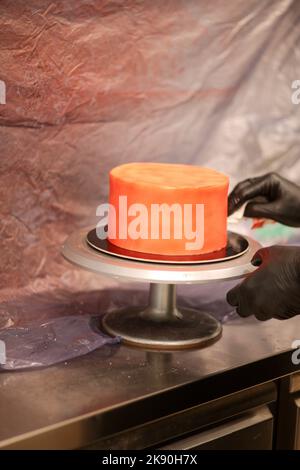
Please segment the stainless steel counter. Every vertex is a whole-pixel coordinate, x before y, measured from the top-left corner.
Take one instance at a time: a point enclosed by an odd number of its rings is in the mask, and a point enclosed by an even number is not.
[[[171,352],[153,352],[122,346],[110,346],[75,360],[41,370],[18,372],[1,372],[0,377],[0,448],[76,448],[84,446],[97,439],[167,415],[299,370],[299,366],[294,366],[291,360],[291,343],[300,337],[300,317],[284,322],[274,320],[262,323],[252,319],[236,319],[224,325],[223,336],[218,342],[204,349]]]

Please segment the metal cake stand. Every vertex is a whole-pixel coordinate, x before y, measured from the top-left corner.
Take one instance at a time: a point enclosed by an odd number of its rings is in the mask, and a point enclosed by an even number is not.
[[[206,312],[187,308],[178,308],[176,302],[176,284],[201,284],[229,279],[237,279],[242,277],[256,269],[251,263],[252,256],[262,246],[249,237],[240,237],[247,242],[247,248],[240,256],[217,262],[211,260],[197,264],[193,263],[160,263],[129,259],[104,252],[98,251],[87,243],[87,235],[92,227],[78,230],[67,239],[62,249],[63,256],[70,262],[95,273],[105,274],[115,278],[150,283],[149,302],[148,306],[139,308],[131,307],[111,312],[105,315],[103,321],[103,327],[111,335],[120,336],[125,343],[146,348],[167,349],[179,349],[205,346],[215,341],[221,336],[222,328],[220,322]]]

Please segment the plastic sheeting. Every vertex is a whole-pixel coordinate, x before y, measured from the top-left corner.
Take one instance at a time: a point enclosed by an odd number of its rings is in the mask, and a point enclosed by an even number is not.
[[[108,347],[105,351],[106,355],[112,355],[114,351],[108,346],[120,342],[118,338],[113,338],[103,334],[97,327],[100,322],[100,318],[85,316],[68,316],[49,320],[45,322],[39,321],[25,327],[23,326],[0,329],[0,339],[5,345],[5,349],[0,364],[0,370],[11,370],[28,369],[49,366],[81,356],[107,345]]]
[[[291,102],[291,83],[300,77],[300,2],[296,0],[237,0],[230,1],[168,0],[123,1],[97,0],[30,0],[0,0],[0,79],[6,83],[6,104],[0,104],[0,254],[0,324],[4,326],[20,324],[33,319],[80,313],[99,313],[116,305],[131,302],[132,298],[116,281],[80,271],[66,263],[60,255],[60,247],[66,236],[78,227],[94,221],[96,205],[107,200],[109,169],[115,165],[130,161],[176,162],[206,165],[229,174],[232,184],[240,179],[275,169],[295,180],[300,180],[300,131],[299,107]],[[221,284],[217,300],[215,296],[206,300],[219,314],[227,309]],[[201,303],[207,288],[194,288],[196,302]],[[145,291],[141,290],[133,297],[145,299]],[[188,286],[185,292],[192,303]]]

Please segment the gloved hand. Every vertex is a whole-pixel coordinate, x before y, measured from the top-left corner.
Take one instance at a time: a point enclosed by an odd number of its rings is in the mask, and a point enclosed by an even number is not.
[[[251,261],[253,265],[259,266],[257,270],[247,276],[245,280],[240,284],[236,286],[227,293],[227,300],[230,305],[235,306],[238,314],[242,317],[247,317],[253,314],[259,320],[263,321],[273,318],[282,319],[287,319],[300,314],[300,247],[290,246],[273,246],[258,250]]]
[[[244,215],[247,217],[272,219],[283,224],[296,227],[300,227],[300,187],[275,173],[271,173],[258,177],[248,179],[238,184],[229,195],[228,206],[228,216],[234,212],[246,202],[252,200],[246,206]]]

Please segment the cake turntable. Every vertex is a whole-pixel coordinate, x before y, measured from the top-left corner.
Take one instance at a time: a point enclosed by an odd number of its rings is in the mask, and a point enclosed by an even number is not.
[[[124,343],[145,348],[164,349],[170,350],[203,347],[217,340],[222,335],[222,327],[219,321],[208,313],[195,309],[177,307],[176,300],[176,284],[201,284],[229,279],[238,279],[257,269],[251,263],[252,256],[261,246],[258,242],[248,237],[228,232],[228,243],[225,249],[215,253],[214,257],[210,255],[195,259],[191,255],[186,259],[171,257],[151,257],[136,252],[116,249],[110,244],[95,237],[95,229],[90,227],[81,229],[72,234],[66,241],[62,249],[63,256],[69,261],[85,269],[110,276],[115,278],[150,283],[149,304],[145,307],[129,307],[108,313],[103,317],[103,328],[111,335],[120,336]]]

